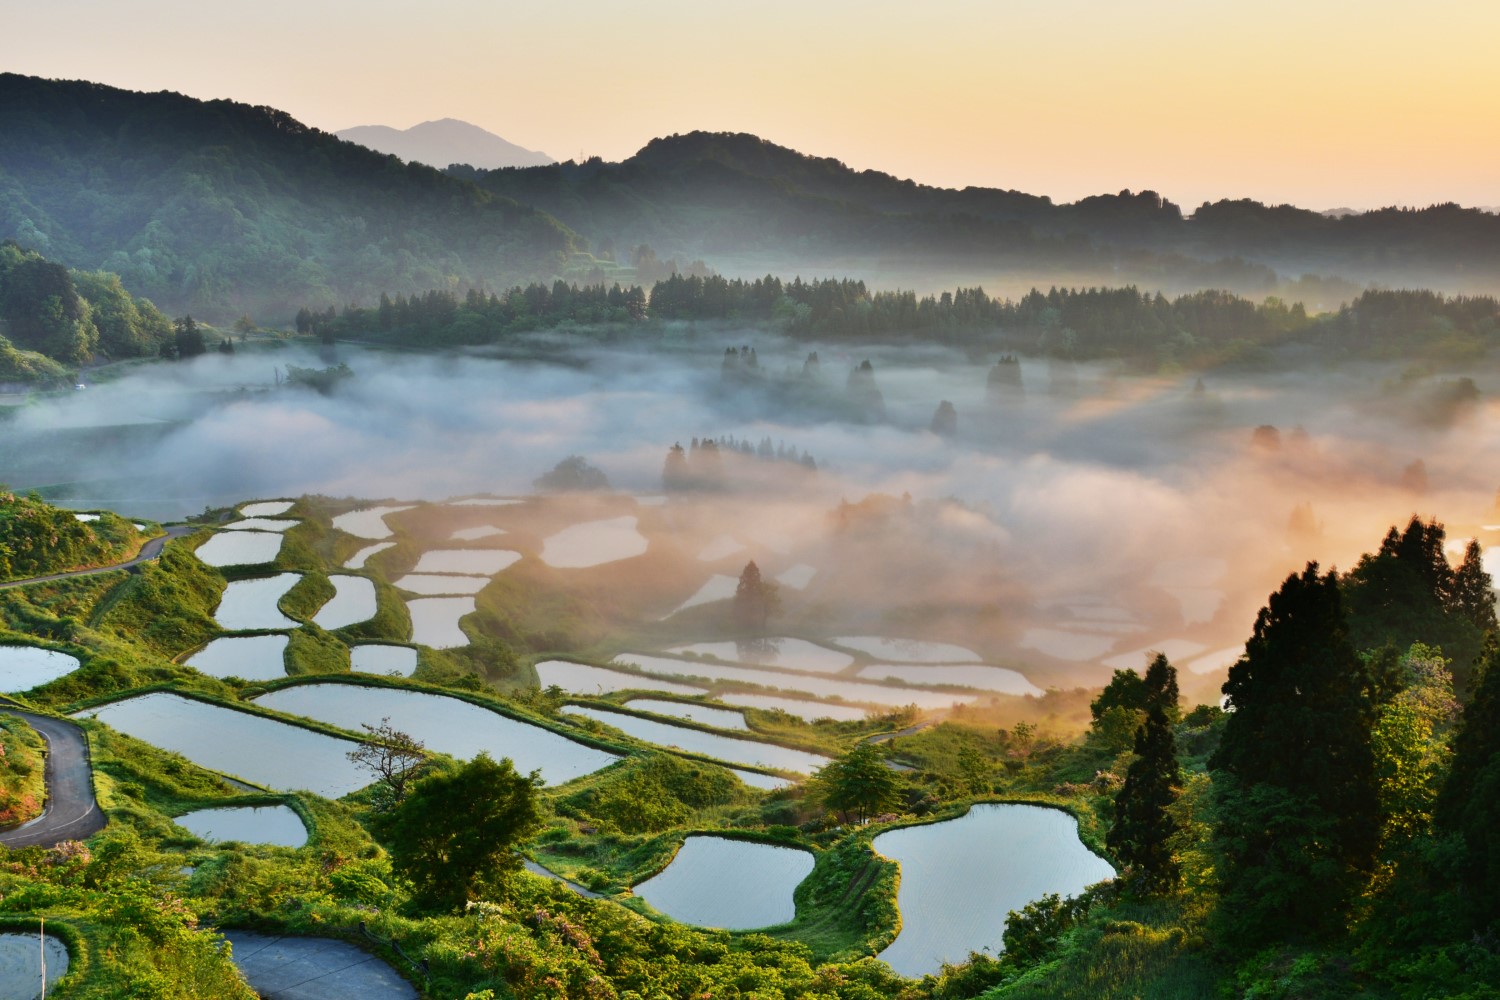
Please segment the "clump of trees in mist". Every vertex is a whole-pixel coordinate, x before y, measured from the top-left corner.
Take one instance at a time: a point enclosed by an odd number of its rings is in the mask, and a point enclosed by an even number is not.
[[[811,454],[764,437],[758,444],[730,436],[691,438],[688,448],[674,442],[663,463],[662,485],[665,492],[715,491],[762,485],[769,481],[785,487],[789,476],[795,482],[817,473],[819,465]]]

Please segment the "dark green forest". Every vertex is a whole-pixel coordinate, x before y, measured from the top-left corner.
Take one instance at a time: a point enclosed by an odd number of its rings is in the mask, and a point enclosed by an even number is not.
[[[3,73],[0,83],[0,233],[71,267],[116,273],[127,288],[171,310],[224,319],[284,309],[287,302],[337,303],[376,296],[382,291],[494,284],[561,272],[577,240],[568,229],[541,212],[421,165],[404,163],[303,125],[281,111],[223,100],[204,102],[171,92],[137,93],[80,81],[54,81]]]
[[[412,296],[382,294],[378,307],[302,308],[297,315],[297,330],[322,336],[429,346],[499,344],[512,335],[560,327],[671,321],[756,323],[795,337],[816,340],[903,343],[932,342],[977,349],[1011,349],[1078,360],[1123,359],[1146,371],[1168,366],[1201,367],[1230,363],[1265,363],[1268,349],[1284,343],[1306,343],[1335,357],[1416,359],[1457,365],[1480,358],[1500,340],[1500,302],[1491,297],[1448,297],[1428,291],[1366,291],[1334,313],[1310,317],[1302,306],[1271,297],[1258,302],[1223,291],[1203,291],[1170,298],[1132,288],[1034,289],[1017,301],[992,297],[981,288],[962,288],[936,296],[870,290],[862,280],[783,280],[770,275],[753,281],[677,274],[656,283],[648,295],[639,287],[535,283],[488,295],[473,288],[462,297],[439,289]]]

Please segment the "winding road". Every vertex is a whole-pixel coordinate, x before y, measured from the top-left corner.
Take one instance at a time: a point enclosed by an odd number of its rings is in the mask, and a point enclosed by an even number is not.
[[[199,525],[179,525],[167,528],[165,534],[149,540],[144,543],[136,556],[124,562],[93,568],[74,570],[30,578],[0,583],[0,590],[8,589],[76,577],[90,576],[130,568],[155,559],[160,555],[167,541],[185,536],[199,529]]]
[[[0,844],[12,848],[35,846],[52,846],[64,840],[81,840],[104,828],[107,821],[94,796],[91,768],[86,741],[79,727],[67,721],[1,706],[0,710],[23,719],[45,739],[48,748],[44,774],[47,798],[45,809],[41,816],[11,830],[0,832]],[[0,590],[127,569],[158,558],[168,541],[197,531],[197,525],[170,526],[164,535],[146,541],[134,557],[124,562],[101,567],[69,571],[2,583]]]
[[[48,746],[44,774],[47,793],[46,808],[41,816],[17,827],[0,833],[0,845],[12,848],[35,846],[52,846],[64,840],[81,840],[104,828],[108,819],[97,804],[94,794],[87,745],[81,729],[71,722],[5,707],[4,712],[21,718],[42,735]]]

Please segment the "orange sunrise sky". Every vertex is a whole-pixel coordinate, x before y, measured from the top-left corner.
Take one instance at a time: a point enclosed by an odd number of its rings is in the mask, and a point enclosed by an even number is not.
[[[513,3],[471,0],[324,2],[49,1],[0,11],[0,66],[9,71],[275,106],[328,131],[361,124],[409,125],[443,116],[464,119],[551,156],[625,158],[654,136],[697,129],[747,131],[799,150],[941,186],[1002,186],[1069,200],[1093,193],[1152,187],[1190,210],[1204,200],[1241,196],[1320,209],[1456,201],[1466,205],[1500,206],[1500,4],[1486,2],[1118,0],[735,3],[619,2]]]

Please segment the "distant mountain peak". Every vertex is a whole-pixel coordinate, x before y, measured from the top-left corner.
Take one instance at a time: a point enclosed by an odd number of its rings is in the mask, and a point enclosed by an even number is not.
[[[423,122],[403,130],[383,125],[356,126],[336,132],[338,137],[405,160],[421,162],[440,169],[456,163],[468,164],[481,169],[538,166],[554,163],[554,159],[542,152],[526,149],[471,123],[450,117]]]

